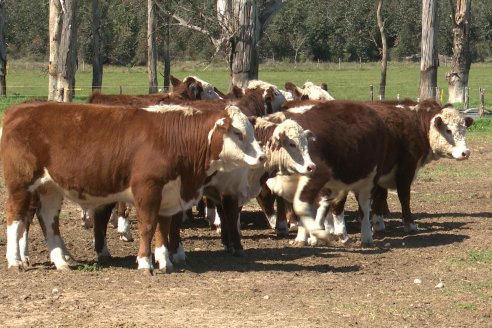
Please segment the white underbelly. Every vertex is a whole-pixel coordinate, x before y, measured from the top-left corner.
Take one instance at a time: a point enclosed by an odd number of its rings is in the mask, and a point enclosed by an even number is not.
[[[273,193],[285,199],[290,202],[292,202],[294,198],[296,191],[298,187],[298,184],[300,177],[299,175],[278,175],[274,177],[267,180],[267,185]]]

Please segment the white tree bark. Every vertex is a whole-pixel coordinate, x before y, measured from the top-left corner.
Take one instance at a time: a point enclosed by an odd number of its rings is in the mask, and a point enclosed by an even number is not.
[[[157,57],[156,34],[156,9],[155,0],[148,0],[148,18],[147,41],[147,52],[148,56],[147,61],[148,70],[149,88],[149,94],[158,92],[157,66]]]
[[[437,45],[437,0],[422,0],[422,31],[421,54],[420,81],[420,91],[419,96],[421,100],[429,98],[436,98],[437,76],[437,72],[439,64],[436,43]]]
[[[49,76],[48,89],[48,100],[55,100],[57,92],[58,78],[58,57],[61,33],[62,25],[62,13],[61,4],[59,0],[50,0],[49,5],[49,57],[48,72]]]

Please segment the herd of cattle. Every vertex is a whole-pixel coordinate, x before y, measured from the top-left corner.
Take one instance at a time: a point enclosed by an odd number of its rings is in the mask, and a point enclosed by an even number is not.
[[[173,91],[143,96],[91,94],[89,104],[30,101],[9,107],[3,116],[0,152],[8,198],[6,203],[7,239],[6,256],[9,268],[20,268],[30,265],[28,250],[28,231],[33,215],[38,216],[52,260],[58,270],[68,269],[69,255],[59,231],[59,215],[64,198],[77,202],[91,218],[94,234],[94,247],[99,259],[110,257],[105,237],[108,224],[115,217],[122,240],[132,240],[127,217],[127,203],[135,207],[139,234],[138,268],[150,273],[153,269],[151,243],[154,238],[154,258],[160,270],[173,271],[173,263],[185,260],[183,244],[179,234],[181,221],[186,212],[204,198],[206,205],[206,215],[213,224],[216,211],[220,218],[222,243],[227,251],[240,256],[244,253],[238,223],[242,206],[255,196],[271,225],[280,234],[288,232],[288,221],[298,221],[297,245],[338,239],[344,242],[348,239],[343,214],[345,200],[349,192],[356,194],[361,216],[361,243],[372,244],[372,232],[385,230],[384,215],[388,212],[387,189],[396,189],[401,204],[404,227],[408,231],[416,230],[410,207],[410,187],[420,167],[439,158],[467,159],[470,153],[465,140],[465,129],[474,122],[447,105],[443,106],[435,101],[335,101],[323,85],[319,86],[306,82],[302,88],[286,82],[284,91],[263,81],[251,81],[246,89],[235,88],[225,95],[209,84],[195,77],[188,77],[181,81],[172,77]]]

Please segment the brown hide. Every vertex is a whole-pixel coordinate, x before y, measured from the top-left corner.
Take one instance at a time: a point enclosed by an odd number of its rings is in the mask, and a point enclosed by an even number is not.
[[[186,117],[179,112],[155,113],[129,108],[123,111],[119,107],[84,104],[40,102],[12,106],[3,115],[3,135],[1,141],[1,153],[6,184],[10,192],[25,188],[43,175],[45,167],[59,185],[76,193],[82,198],[84,193],[94,196],[104,196],[115,193],[150,179],[157,185],[161,187],[167,182],[181,175],[183,186],[180,194],[185,201],[193,198],[206,177],[206,170],[211,159],[216,159],[222,148],[222,137],[216,132],[212,138],[212,146],[208,146],[208,133],[219,118],[226,118],[225,129],[231,121],[225,111],[202,112]]]

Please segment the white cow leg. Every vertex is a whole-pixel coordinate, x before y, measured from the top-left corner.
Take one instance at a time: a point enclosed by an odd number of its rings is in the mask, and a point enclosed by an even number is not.
[[[177,250],[176,253],[172,255],[172,261],[177,264],[187,263],[186,262],[186,255],[184,247],[182,242],[180,242]],[[157,262],[157,259],[156,260]]]
[[[118,228],[119,218],[117,211],[117,207],[116,206],[112,209],[111,213],[110,218],[108,222],[113,228]]]
[[[20,257],[23,265],[25,267],[29,267],[30,265],[30,261],[28,247],[28,232],[27,223],[26,225],[22,234],[22,235],[19,240]]]
[[[163,245],[159,247],[156,247],[154,252],[155,260],[159,265],[159,269],[166,273],[170,273],[174,271],[174,267],[173,263],[172,263],[169,255],[169,251],[166,247],[166,246]],[[140,267],[140,258],[139,260],[139,269],[143,268],[145,267]]]
[[[120,240],[127,242],[131,242],[134,240],[131,231],[131,226],[130,221],[129,219],[122,216],[118,216],[118,226],[117,230],[120,235]]]
[[[19,237],[23,224],[22,220],[14,220],[11,224],[7,225],[7,242],[6,257],[8,265],[8,268],[18,268],[22,267],[22,263],[20,254],[19,245],[20,242]]]
[[[83,228],[88,229],[92,228],[93,227],[93,223],[94,211],[92,210],[87,210],[82,208],[80,209],[81,213],[81,224]]]
[[[213,223],[216,228],[216,232],[219,234],[221,234],[221,224],[220,217],[218,213],[216,207],[214,210],[214,221]]]
[[[348,242],[349,238],[347,233],[346,224],[344,217],[344,211],[343,211],[339,214],[332,213],[331,217],[332,216],[334,224],[334,233],[338,238],[340,242],[344,244]]]
[[[329,214],[330,203],[326,197],[322,197],[320,201],[319,202],[319,206],[316,212],[316,216],[315,220],[316,224],[320,227],[325,227],[325,231],[327,231],[331,233],[330,231],[326,229],[325,223],[327,214]],[[324,241],[318,240],[318,239],[315,235],[311,234],[309,239],[308,240],[308,244],[312,246],[314,246],[326,244],[326,240]]]
[[[381,232],[385,231],[385,229],[384,216],[380,215],[373,214],[372,217],[372,228],[374,232]]]
[[[302,247],[307,245],[308,243],[309,234],[308,234],[307,230],[303,227],[301,223],[298,224],[298,229],[296,237],[292,244],[294,246]]]
[[[371,225],[370,220],[370,211],[371,205],[370,192],[364,191],[360,191],[358,199],[359,205],[363,213],[363,217],[361,223],[361,242],[363,246],[369,246],[373,245],[373,241]]]
[[[60,235],[58,218],[63,199],[62,195],[53,187],[47,187],[45,192],[39,194],[40,203],[41,205],[38,211],[38,217],[43,223],[46,233],[46,239],[50,255],[51,262],[55,264],[57,270],[69,270],[69,266],[66,260],[70,255],[66,253],[66,248]]]

